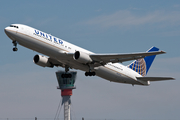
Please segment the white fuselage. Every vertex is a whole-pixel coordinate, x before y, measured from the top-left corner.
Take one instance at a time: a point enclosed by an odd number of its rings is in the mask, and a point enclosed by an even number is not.
[[[5,31],[9,38],[10,38],[14,41],[16,41],[21,45],[30,49],[38,52],[48,56],[51,58],[55,59],[60,62],[66,65],[70,66],[70,68],[78,69],[83,71],[87,71],[89,70],[89,66],[85,64],[83,64],[73,59],[73,57],[69,57],[68,53],[69,54],[73,54],[77,51],[81,51],[88,54],[96,54],[89,51],[74,45],[63,40],[46,33],[31,27],[25,25],[19,24],[14,24],[19,26],[17,27],[19,28],[11,27],[7,27],[6,26]],[[149,85],[149,82],[140,81],[135,78],[138,77],[142,77],[141,75],[125,66],[121,64],[117,63],[109,63],[103,66],[94,67],[94,71],[96,72],[96,75],[107,80],[114,82],[132,84],[145,85]]]

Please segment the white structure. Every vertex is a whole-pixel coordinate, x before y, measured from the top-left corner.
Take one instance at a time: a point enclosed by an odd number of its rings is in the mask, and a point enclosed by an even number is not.
[[[71,118],[70,113],[71,101],[70,96],[63,96],[62,104],[64,104],[64,120],[70,120],[70,116]]]
[[[71,120],[70,112],[71,104],[71,100],[70,98],[72,94],[72,89],[75,89],[74,85],[76,77],[77,72],[69,72],[60,71],[56,72],[56,74],[59,86],[58,89],[61,89],[62,103],[61,105],[64,105],[64,120]]]

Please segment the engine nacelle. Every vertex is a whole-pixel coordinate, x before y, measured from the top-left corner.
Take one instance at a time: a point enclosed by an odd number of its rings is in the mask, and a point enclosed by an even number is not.
[[[86,63],[91,63],[92,61],[92,60],[88,54],[78,51],[77,50],[74,54],[73,58],[75,58],[73,59],[81,63],[88,64]]]
[[[33,59],[33,62],[38,65],[42,67],[54,67],[54,65],[49,62],[48,57],[40,55],[35,55]]]

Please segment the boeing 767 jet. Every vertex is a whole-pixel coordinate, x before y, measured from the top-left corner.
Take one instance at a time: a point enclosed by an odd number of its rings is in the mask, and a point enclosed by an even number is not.
[[[13,51],[17,51],[17,44],[18,44],[44,55],[38,55],[40,54],[35,55],[33,59],[35,64],[44,67],[55,67],[53,66],[60,67],[58,66],[65,68],[66,73],[61,76],[67,78],[72,76],[68,73],[69,69],[78,69],[84,71],[86,76],[98,76],[107,80],[114,82],[130,84],[135,85],[150,85],[150,81],[154,81],[171,80],[175,78],[169,77],[146,77],[147,74],[156,55],[165,53],[164,51],[160,51],[157,47],[152,47],[146,52],[133,53],[121,54],[98,54],[94,53],[65,41],[50,34],[46,33],[34,28],[21,24],[12,24],[4,29],[7,36],[11,39],[14,46]],[[119,63],[134,60],[130,65],[125,66]]]

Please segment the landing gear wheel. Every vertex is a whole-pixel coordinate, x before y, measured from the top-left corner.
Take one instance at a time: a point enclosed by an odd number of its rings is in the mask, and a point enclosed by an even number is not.
[[[92,76],[95,76],[97,74],[94,72],[92,72]]]
[[[97,74],[94,72],[85,72],[85,76],[95,76]]]
[[[14,49],[13,47],[13,51],[17,51],[19,49],[15,47]]]
[[[90,75],[88,73],[90,72],[85,72],[85,76],[86,76]]]

